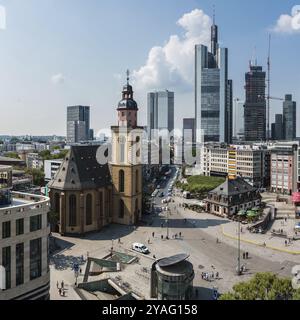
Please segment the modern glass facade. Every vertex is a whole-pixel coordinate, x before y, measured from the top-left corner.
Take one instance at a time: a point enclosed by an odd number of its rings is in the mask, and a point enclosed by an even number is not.
[[[88,106],[71,106],[67,108],[67,141],[70,143],[75,143],[89,140],[90,134],[90,107]]]
[[[246,99],[244,109],[245,133],[245,141],[266,141],[266,97],[265,93],[266,87],[266,74],[263,70],[261,66],[254,66],[250,65],[250,71],[246,73],[245,77],[246,83],[245,89],[246,91]]]
[[[154,92],[148,93],[148,113],[147,117],[148,121],[148,133],[150,139],[151,137],[151,130],[168,130],[171,134],[174,129],[174,93],[167,91],[162,91],[160,92]]]
[[[218,40],[217,34],[217,30],[216,26],[212,28],[212,52],[209,52],[207,47],[203,45],[195,45],[195,104],[196,126],[197,131],[196,136],[197,143],[212,142],[223,142],[232,143],[232,81],[228,80],[228,48],[218,48],[218,44],[214,42]]]
[[[284,140],[291,141],[296,139],[296,102],[292,101],[292,95],[287,95],[285,96],[285,100],[283,103],[283,132]]]

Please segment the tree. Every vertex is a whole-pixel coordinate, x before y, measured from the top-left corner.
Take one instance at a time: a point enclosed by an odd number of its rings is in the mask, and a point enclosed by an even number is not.
[[[26,173],[32,175],[33,177],[33,184],[37,186],[44,186],[45,184],[45,179],[44,181],[45,176],[43,171],[39,169],[28,169],[27,168]]]
[[[10,158],[16,159],[20,159],[18,153],[16,152],[7,152],[5,155]]]
[[[251,280],[247,282],[243,282],[239,283],[233,287],[233,292],[229,292],[221,296],[220,300],[290,300],[295,299],[295,300],[300,298],[300,290],[296,290],[292,287],[292,283],[290,279],[286,278],[280,278],[276,275],[271,273],[257,273]]]

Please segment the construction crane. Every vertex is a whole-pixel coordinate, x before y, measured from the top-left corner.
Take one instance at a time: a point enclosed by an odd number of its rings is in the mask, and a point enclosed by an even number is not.
[[[268,59],[267,63],[268,67],[268,74],[267,85],[268,89],[267,100],[267,112],[268,116],[267,123],[267,141],[269,141],[270,137],[270,104],[271,92],[270,94],[271,76],[271,34],[269,34],[269,42],[268,55]]]

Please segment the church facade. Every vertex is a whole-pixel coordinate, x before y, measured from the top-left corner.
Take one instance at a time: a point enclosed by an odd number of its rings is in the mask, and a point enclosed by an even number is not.
[[[118,119],[118,125],[111,127],[112,138],[111,143],[111,158],[109,163],[102,164],[97,159],[98,146],[89,145],[77,146],[72,146],[62,165],[52,181],[48,184],[52,212],[59,215],[59,234],[69,234],[80,235],[94,231],[100,231],[104,226],[114,223],[129,225],[134,225],[141,219],[142,209],[142,176],[141,143],[143,136],[143,127],[138,127],[137,123],[138,113],[138,107],[133,97],[133,89],[127,78],[127,84],[123,87],[122,98],[117,107]]]

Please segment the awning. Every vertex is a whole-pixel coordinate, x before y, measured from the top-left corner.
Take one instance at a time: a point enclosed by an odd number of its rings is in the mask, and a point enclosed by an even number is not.
[[[247,217],[257,217],[258,215],[258,213],[254,211],[250,210],[251,211],[247,211]]]
[[[244,210],[240,210],[238,213],[238,216],[246,216],[247,214],[248,213]]]

